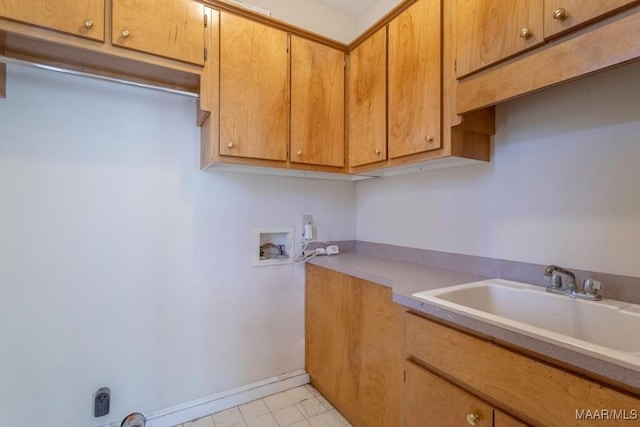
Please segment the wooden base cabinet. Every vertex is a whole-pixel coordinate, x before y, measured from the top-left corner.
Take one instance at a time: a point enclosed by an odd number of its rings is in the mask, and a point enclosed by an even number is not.
[[[427,370],[410,361],[405,361],[404,394],[402,420],[402,427],[449,426],[462,426],[468,424],[480,427],[494,427],[493,409],[490,405],[448,382]]]
[[[398,427],[400,417],[400,397],[402,370],[400,344],[402,338],[401,325],[403,308],[392,302],[391,288],[312,265],[306,265],[306,306],[305,310],[306,368],[312,383],[355,427]]]
[[[414,360],[488,401],[532,426],[629,426],[629,419],[578,419],[578,411],[609,411],[614,410],[632,416],[640,405],[639,395],[631,394],[522,354],[413,314],[405,313],[406,347],[407,355]],[[442,401],[451,398],[460,412],[477,410],[486,413],[487,409],[460,390],[455,391],[452,385],[445,386],[441,379],[434,380],[432,375],[425,375],[416,370],[424,369],[410,364],[408,369],[404,395],[405,413],[411,415],[408,420],[412,421],[417,410],[414,406],[420,395],[428,386],[423,384],[430,381],[433,387],[444,390],[435,396]],[[495,426],[521,426],[520,422],[505,414],[496,412]],[[432,424],[437,425],[465,425],[458,420],[458,424]],[[420,378],[421,385],[415,385],[415,378]],[[457,414],[454,418],[458,419],[465,414]],[[479,411],[479,420],[484,419]]]

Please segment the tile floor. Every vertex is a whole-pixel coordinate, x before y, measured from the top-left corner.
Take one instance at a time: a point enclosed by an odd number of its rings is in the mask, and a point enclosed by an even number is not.
[[[339,427],[350,426],[347,420],[321,395],[310,385],[305,385],[276,394],[198,419],[175,427]]]

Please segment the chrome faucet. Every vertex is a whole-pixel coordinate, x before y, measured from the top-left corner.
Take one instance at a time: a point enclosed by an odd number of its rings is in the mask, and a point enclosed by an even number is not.
[[[592,279],[584,279],[582,290],[579,290],[577,287],[574,273],[564,268],[553,265],[549,265],[545,269],[544,275],[548,278],[550,284],[546,287],[547,292],[562,294],[573,298],[577,298],[593,300],[601,300],[600,292],[601,288],[601,283]]]

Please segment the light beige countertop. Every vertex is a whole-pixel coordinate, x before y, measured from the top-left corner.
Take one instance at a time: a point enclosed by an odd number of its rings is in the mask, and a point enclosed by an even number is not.
[[[308,263],[393,288],[393,301],[414,311],[422,313],[478,335],[483,338],[508,346],[569,369],[621,387],[636,393],[640,392],[640,372],[562,347],[457,313],[452,312],[416,298],[412,294],[423,291],[488,279],[482,276],[369,256],[356,253],[344,253],[334,256],[322,256],[313,258]]]

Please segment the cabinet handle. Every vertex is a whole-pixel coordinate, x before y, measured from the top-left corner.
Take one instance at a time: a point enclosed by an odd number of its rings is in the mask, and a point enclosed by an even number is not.
[[[229,142],[227,145],[228,148],[231,149],[234,147],[234,143],[233,142]]]
[[[430,143],[434,141],[434,139],[432,135],[427,135],[425,138],[425,142],[428,143]]]
[[[378,155],[382,154],[381,153],[380,149],[375,148],[377,149],[375,149],[375,154]]]
[[[525,27],[521,29],[519,35],[520,37],[526,40],[530,38],[532,36],[532,32],[531,31],[528,27]]]
[[[86,19],[84,22],[84,26],[88,29],[90,29],[94,26],[94,22],[90,19]]]
[[[303,152],[302,154],[302,151],[299,151],[295,154],[298,156],[302,156]]]
[[[122,37],[125,39],[126,39],[130,36],[130,32],[126,29],[123,29],[121,32]]]
[[[563,8],[559,8],[555,10],[553,14],[553,19],[556,20],[564,21],[568,16],[565,9]]]
[[[480,416],[476,414],[470,413],[466,415],[466,420],[469,425],[474,426],[480,421]]]

